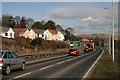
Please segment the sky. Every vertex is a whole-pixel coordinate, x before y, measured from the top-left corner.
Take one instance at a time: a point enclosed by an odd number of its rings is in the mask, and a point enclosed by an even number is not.
[[[111,18],[112,6],[112,2],[7,2],[7,0],[3,2],[2,3],[2,14],[8,14],[14,16],[24,16],[28,18],[29,17],[33,18],[36,21],[46,20],[44,21],[52,20],[56,22],[56,23],[62,25],[64,29],[68,27],[70,27],[74,28],[75,35],[84,34],[107,34],[110,26]],[[114,13],[115,15],[115,33],[117,33],[118,27],[117,28],[118,20],[118,4],[116,1],[114,5],[115,7]],[[106,8],[108,9],[105,9]]]
[[[111,2],[113,0],[1,0],[4,2],[29,2],[27,1],[32,2]],[[114,0],[114,2],[118,2],[120,0]]]

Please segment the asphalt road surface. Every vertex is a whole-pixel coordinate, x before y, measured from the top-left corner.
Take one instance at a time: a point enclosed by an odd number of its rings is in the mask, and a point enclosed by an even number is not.
[[[28,79],[30,80],[31,78],[34,79],[47,78],[51,79],[52,78],[70,78],[68,79],[77,78],[82,78],[85,74],[95,61],[100,55],[102,52],[102,50],[98,48],[96,48],[95,52],[89,53],[83,53],[79,56],[70,56],[66,55],[61,57],[58,57],[46,60],[36,62],[32,63],[26,64],[26,68],[25,71],[17,70],[11,71],[11,74],[9,75],[3,75],[2,78],[5,79],[11,79],[9,80],[18,79]]]

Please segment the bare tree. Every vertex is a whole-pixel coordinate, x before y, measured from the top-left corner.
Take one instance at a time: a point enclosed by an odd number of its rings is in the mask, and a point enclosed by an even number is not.
[[[43,20],[41,20],[41,24],[44,25],[45,25],[46,22]]]
[[[16,16],[14,19],[18,26],[19,23],[20,25],[20,20],[21,20],[20,16]]]
[[[14,16],[14,20],[16,24],[15,26],[17,27],[21,27],[19,26],[21,19],[21,17],[20,16],[16,16],[15,18]]]
[[[63,30],[64,32],[64,30],[61,25],[57,24],[59,25],[56,25],[56,30],[58,30],[62,32]]]
[[[20,28],[26,28],[26,17],[22,17],[22,19],[20,21]]]
[[[74,34],[74,29],[70,27],[66,28],[65,30],[70,32],[70,35]]]
[[[32,28],[33,23],[34,25],[34,20],[32,18],[28,18],[27,20],[26,18],[26,23],[28,28]]]

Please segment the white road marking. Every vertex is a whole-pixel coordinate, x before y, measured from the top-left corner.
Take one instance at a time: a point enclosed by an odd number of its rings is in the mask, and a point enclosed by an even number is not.
[[[78,56],[81,57],[83,56]]]
[[[82,80],[84,80],[85,78],[89,78],[86,76],[88,76],[90,72],[96,64],[103,54],[104,52],[103,48],[102,51],[102,53],[101,54],[94,63],[89,69],[83,77]]]
[[[66,61],[63,61],[56,64],[61,64],[65,62]]]
[[[67,61],[74,60],[72,59],[67,59],[69,60],[65,60]]]
[[[26,73],[22,75],[15,77],[14,78],[14,79],[18,78],[31,74],[31,72],[27,72],[29,73]]]
[[[46,67],[39,69],[42,70],[52,67],[54,65],[49,65],[51,66],[46,66]]]
[[[86,55],[82,55],[71,59],[68,59],[68,60],[57,63],[57,64],[61,64],[65,62],[73,60],[79,58],[83,56],[84,56]],[[88,55],[90,54],[85,54]]]
[[[83,56],[84,56],[86,55],[82,55],[71,59],[68,59],[68,60],[57,63],[57,64],[61,64],[65,62],[73,60]],[[31,74],[33,72],[29,72],[24,74],[13,78],[14,79],[18,78]],[[43,70],[51,67],[55,65],[56,64],[48,66],[47,66],[43,68],[42,68],[39,70]],[[73,76],[77,74],[78,73],[74,73]],[[88,55],[90,54],[85,54]],[[72,76],[71,75],[71,77],[72,77]]]
[[[83,56],[85,55],[81,55],[81,57]]]

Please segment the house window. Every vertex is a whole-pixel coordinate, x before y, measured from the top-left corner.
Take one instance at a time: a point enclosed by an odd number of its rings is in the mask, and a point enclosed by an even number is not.
[[[12,36],[12,33],[10,33],[10,36]]]
[[[42,37],[44,37],[44,34],[42,34]]]
[[[5,36],[8,36],[8,33],[5,33]]]
[[[47,40],[47,35],[45,33],[45,40]]]

